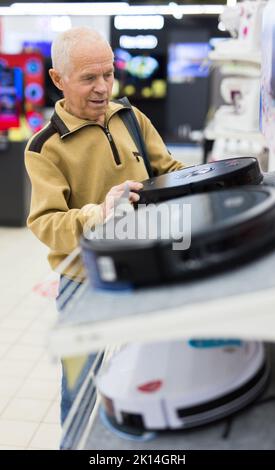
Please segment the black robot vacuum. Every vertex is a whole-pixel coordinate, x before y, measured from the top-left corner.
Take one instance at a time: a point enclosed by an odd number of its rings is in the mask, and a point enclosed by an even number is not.
[[[274,246],[275,236],[275,188],[261,185],[257,186],[247,186],[182,197],[153,205],[152,204],[111,219],[103,225],[98,227],[86,238],[82,238],[81,243],[83,258],[90,281],[95,287],[119,289],[130,287],[164,283],[176,280],[187,279],[232,265],[236,266],[243,261],[252,259],[266,251],[267,247]]]
[[[210,191],[244,185],[256,185],[260,183],[265,179],[261,172],[257,158],[245,157],[238,158],[232,158],[186,168],[159,176],[143,181],[144,188],[138,192],[140,199],[138,204],[145,204],[154,203],[190,194]]]

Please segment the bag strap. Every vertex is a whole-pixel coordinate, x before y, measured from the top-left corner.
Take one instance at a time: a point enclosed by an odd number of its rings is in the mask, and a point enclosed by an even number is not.
[[[122,110],[119,114],[122,120],[128,131],[132,137],[138,149],[140,154],[143,158],[148,174],[151,179],[154,175],[147,152],[146,147],[142,134],[140,126],[135,114],[129,101],[127,97],[122,97],[124,98],[117,99],[116,102],[120,103],[127,107]]]

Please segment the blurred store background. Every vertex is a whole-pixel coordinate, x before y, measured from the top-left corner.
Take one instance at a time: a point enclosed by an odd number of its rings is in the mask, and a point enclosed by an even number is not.
[[[59,437],[58,395],[59,371],[57,365],[48,366],[43,344],[44,334],[55,313],[49,314],[44,299],[47,295],[52,296],[51,286],[56,286],[56,279],[49,277],[45,288],[34,289],[49,273],[45,257],[45,251],[25,227],[30,201],[30,186],[24,167],[24,149],[28,138],[46,124],[60,95],[49,79],[51,43],[57,34],[74,26],[86,25],[100,31],[110,42],[115,54],[115,75],[114,98],[126,96],[151,119],[174,156],[189,165],[236,156],[257,156],[263,170],[275,169],[274,158],[275,150],[270,143],[275,133],[268,127],[274,108],[269,89],[274,85],[273,68],[266,64],[263,86],[261,94],[262,66],[261,44],[263,8],[270,2],[252,0],[240,2],[233,0],[180,0],[170,2],[164,0],[97,2],[76,1],[14,2],[0,1],[0,291],[0,317],[2,340],[0,351],[0,373],[5,380],[0,388],[0,448],[57,448]],[[40,296],[40,301],[26,296],[26,292]],[[267,39],[272,46],[270,30]],[[264,138],[263,129],[269,138],[269,142]],[[14,432],[14,421],[19,432]]]

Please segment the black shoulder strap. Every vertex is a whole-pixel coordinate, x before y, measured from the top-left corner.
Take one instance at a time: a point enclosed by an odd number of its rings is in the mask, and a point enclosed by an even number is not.
[[[50,120],[50,122],[47,127],[46,127],[37,133],[34,137],[30,144],[29,149],[29,150],[37,153],[41,153],[42,148],[44,144],[50,137],[56,133],[57,133],[57,131],[54,127]]]
[[[117,100],[116,101],[128,107],[123,109],[119,114],[121,118],[133,139],[144,161],[149,177],[153,177],[154,175],[150,162],[143,137],[141,131],[138,121],[129,101],[127,97],[124,97]]]

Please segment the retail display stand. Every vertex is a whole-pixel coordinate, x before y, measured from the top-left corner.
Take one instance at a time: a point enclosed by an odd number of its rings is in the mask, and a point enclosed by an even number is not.
[[[49,349],[54,356],[70,356],[79,355],[104,348],[108,345],[113,348],[122,343],[136,341],[147,341],[194,338],[241,338],[250,340],[275,341],[275,318],[274,314],[275,292],[275,276],[274,271],[275,251],[262,258],[221,274],[190,282],[122,292],[96,291],[86,282],[67,305],[64,314],[53,328],[49,337]],[[143,436],[135,441],[119,437],[104,425],[104,417],[100,417],[100,403],[97,397],[93,371],[91,371],[65,423],[63,437],[64,443],[70,448],[114,449],[181,448],[197,449],[202,448],[232,449],[251,448],[273,448],[274,444],[271,430],[275,412],[273,403],[249,408],[241,413],[234,423],[234,432],[231,439],[223,440],[222,435],[226,426],[226,421],[195,430],[155,436],[154,440],[144,441],[148,436]],[[272,384],[266,396],[270,396],[274,392]],[[254,426],[258,426],[261,431],[256,431]],[[272,347],[272,358],[275,351]]]
[[[93,365],[73,405],[63,428],[62,444],[64,448],[101,450],[108,449],[132,450],[157,449],[274,449],[275,441],[273,429],[275,414],[274,402],[275,382],[275,317],[274,313],[275,293],[275,276],[274,272],[275,252],[274,248],[261,257],[229,270],[183,282],[121,291],[111,291],[97,290],[86,281],[69,301],[70,292],[65,293],[65,306],[63,314],[51,331],[49,337],[49,349],[54,356],[69,357],[105,350],[103,364],[107,363],[114,350],[127,342],[145,342],[211,338],[236,338],[242,340],[266,342],[267,355],[271,371],[270,382],[263,395],[256,402],[237,414],[209,425],[187,430],[164,432],[146,432],[130,436],[112,428],[104,413],[97,395],[96,380],[98,369],[97,365]],[[244,150],[225,154],[219,141],[218,159],[233,156],[261,156],[265,148],[265,141],[257,125],[259,116],[260,58],[259,47],[261,18],[265,1],[245,2],[237,6],[237,22],[233,19],[228,29],[238,33],[238,37],[212,53],[211,58],[226,68],[226,62],[234,60],[235,76],[224,80],[221,90],[227,105],[218,111],[216,116],[205,132],[206,139],[236,139],[236,146]],[[253,151],[243,144],[247,141],[252,143]]]
[[[268,341],[275,341],[275,317],[274,313],[275,295],[275,251],[240,267],[192,281],[126,291],[105,291],[93,289],[86,281],[78,291],[78,294],[69,301],[62,316],[49,334],[49,345],[51,353],[57,356],[71,356],[99,350],[107,345],[113,346],[131,341],[146,341],[177,338],[188,338],[195,335],[204,337],[215,336],[251,338]]]
[[[265,139],[260,129],[260,97],[262,17],[266,2],[260,1],[245,1],[234,6],[226,8],[220,18],[233,37],[219,42],[209,56],[214,66],[218,66],[223,77],[221,83],[220,92],[226,104],[217,109],[213,118],[207,125],[204,133],[206,141],[213,141],[211,156],[212,161],[235,156],[253,156],[258,158],[264,171],[268,171],[268,156]],[[211,146],[205,144],[206,150]]]

